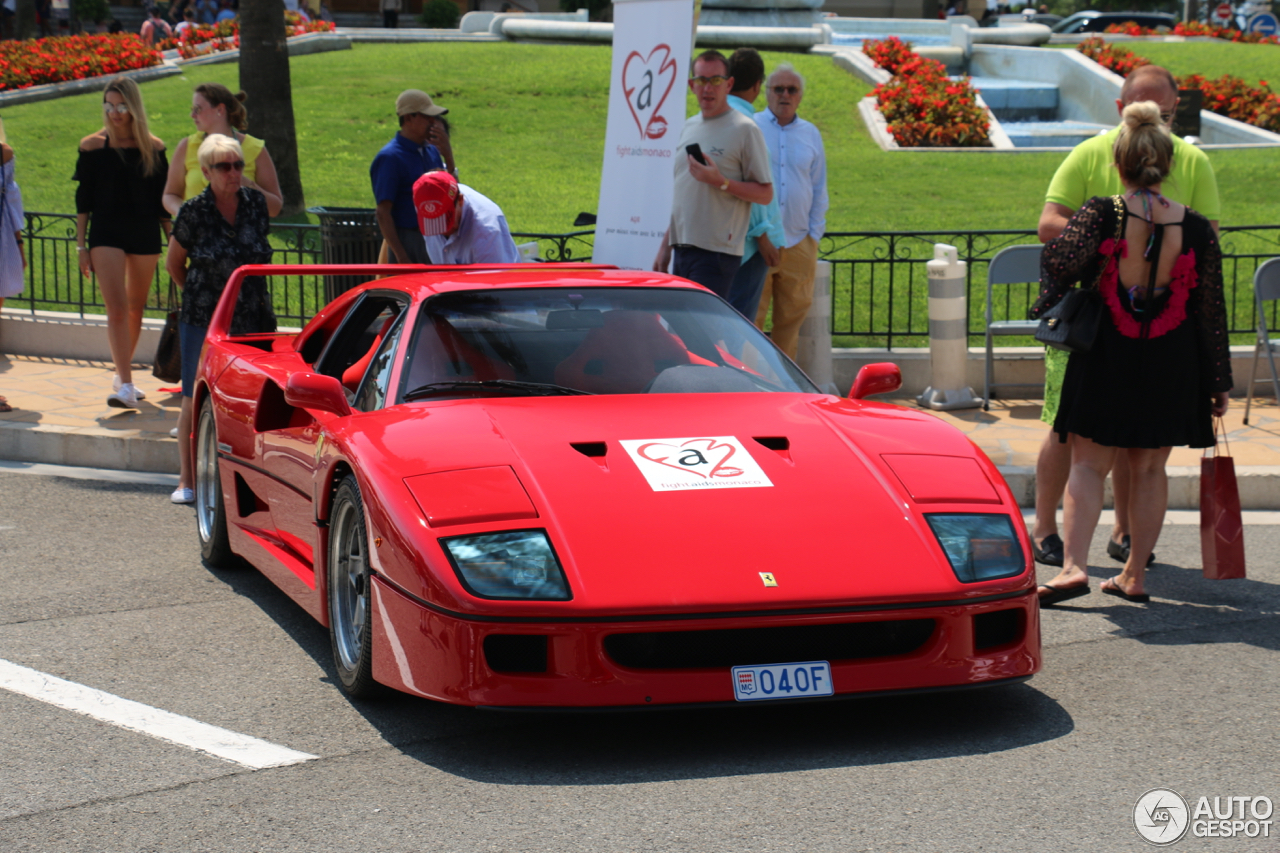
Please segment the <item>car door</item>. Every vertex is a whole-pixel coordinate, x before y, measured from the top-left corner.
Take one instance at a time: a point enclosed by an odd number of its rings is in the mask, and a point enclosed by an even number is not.
[[[336,416],[326,412],[315,413],[289,406],[284,402],[283,383],[266,383],[258,410],[260,417],[261,466],[282,488],[273,489],[268,498],[272,517],[281,542],[297,556],[300,564],[294,573],[311,589],[315,589],[314,565],[319,549],[321,530],[316,523],[317,489],[324,487],[318,478],[318,460],[324,424]],[[348,390],[349,400],[355,401],[363,380],[386,343],[408,303],[405,294],[370,291],[356,303],[331,338],[313,367],[299,361],[300,370],[312,367],[315,372],[337,377]]]

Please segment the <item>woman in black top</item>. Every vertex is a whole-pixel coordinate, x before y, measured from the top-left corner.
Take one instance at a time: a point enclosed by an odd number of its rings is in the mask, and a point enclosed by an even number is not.
[[[1113,155],[1126,193],[1113,198],[1093,197],[1075,213],[1061,236],[1044,246],[1040,296],[1029,314],[1036,319],[1057,303],[1072,286],[1097,287],[1103,307],[1096,340],[1089,352],[1070,355],[1054,429],[1064,442],[1070,437],[1072,462],[1065,503],[1065,554],[1062,572],[1039,590],[1041,605],[1049,605],[1088,593],[1088,552],[1102,506],[1104,482],[1119,448],[1127,448],[1131,472],[1131,549],[1122,574],[1101,582],[1100,591],[1132,601],[1146,601],[1145,566],[1159,536],[1167,504],[1166,461],[1173,446],[1205,447],[1214,445],[1213,417],[1225,414],[1232,382],[1219,244],[1208,221],[1195,211],[1161,196],[1160,190],[1172,167],[1173,143],[1155,102],[1136,102],[1125,107]]]
[[[165,268],[184,291],[179,327],[182,355],[182,403],[178,427],[180,442],[180,482],[170,498],[175,503],[194,503],[192,444],[192,399],[201,348],[215,309],[230,276],[241,265],[270,263],[272,250],[268,242],[269,220],[265,195],[241,185],[245,162],[242,148],[234,138],[219,134],[210,134],[198,149],[199,166],[210,185],[200,194],[183,204],[174,223]],[[241,286],[230,329],[232,335],[274,331],[277,325],[264,278],[250,276]]]
[[[139,87],[128,77],[117,77],[107,86],[103,97],[104,129],[82,139],[74,179],[80,183],[77,192],[77,247],[82,275],[95,274],[107,311],[107,334],[116,370],[113,392],[107,399],[108,406],[133,409],[144,396],[132,383],[131,364],[140,333],[145,306],[162,246],[161,229],[167,234],[170,216],[161,203],[167,168],[164,142],[150,134]]]

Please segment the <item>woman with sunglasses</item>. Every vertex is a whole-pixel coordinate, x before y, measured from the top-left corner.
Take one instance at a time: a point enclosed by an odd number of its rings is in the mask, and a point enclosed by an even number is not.
[[[170,500],[177,504],[194,502],[191,436],[192,399],[200,352],[214,311],[231,274],[242,265],[270,263],[272,250],[268,242],[269,220],[264,194],[245,187],[242,178],[246,166],[242,146],[232,137],[212,133],[201,144],[196,154],[207,188],[182,206],[174,222],[165,268],[183,291],[179,328],[182,359],[182,402],[179,419],[180,481]],[[269,294],[263,277],[246,278],[236,304],[230,331],[235,334],[275,331],[276,323]]]
[[[76,242],[81,272],[86,276],[94,273],[107,311],[107,335],[117,375],[107,402],[112,407],[134,409],[145,396],[133,384],[131,365],[141,330],[143,314],[162,246],[161,230],[167,235],[170,217],[162,202],[167,165],[164,142],[150,134],[142,98],[137,84],[127,77],[115,77],[103,94],[104,129],[81,139],[74,181],[78,181]]]
[[[208,135],[219,134],[234,138],[242,147],[246,164],[241,185],[264,195],[270,217],[278,215],[283,205],[282,194],[273,162],[262,140],[246,133],[248,121],[243,92],[234,94],[225,86],[215,83],[204,83],[193,92],[191,115],[197,131],[177,144],[164,189],[164,205],[169,212],[176,215],[183,202],[199,195],[208,184],[198,161],[198,149]]]

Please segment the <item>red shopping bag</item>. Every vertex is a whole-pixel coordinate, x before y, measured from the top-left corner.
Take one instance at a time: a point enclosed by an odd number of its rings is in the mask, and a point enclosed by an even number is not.
[[[1221,453],[1216,446],[1206,450],[1201,466],[1200,491],[1200,518],[1203,576],[1208,579],[1242,579],[1246,577],[1242,516],[1237,482],[1232,458],[1228,447]],[[1215,428],[1222,430],[1224,446],[1226,442],[1226,432],[1222,420],[1218,417]]]

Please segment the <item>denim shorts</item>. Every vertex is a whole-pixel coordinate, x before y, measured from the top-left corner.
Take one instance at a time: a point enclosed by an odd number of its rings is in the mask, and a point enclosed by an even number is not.
[[[193,397],[195,379],[199,365],[200,354],[207,334],[207,328],[180,322],[179,329],[181,356],[181,376],[182,396],[189,398]]]

